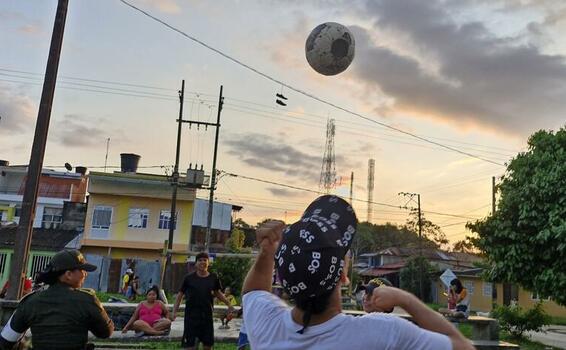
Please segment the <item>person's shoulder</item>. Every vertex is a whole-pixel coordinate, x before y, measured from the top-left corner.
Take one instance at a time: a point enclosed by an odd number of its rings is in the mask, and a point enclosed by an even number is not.
[[[272,293],[262,290],[253,290],[246,293],[242,296],[242,302],[243,306],[245,305],[249,305],[252,303],[256,304],[257,303],[263,303],[272,304],[270,303],[281,301],[281,299]]]
[[[28,305],[34,303],[39,295],[44,292],[43,290],[39,290],[37,291],[33,291],[25,295],[19,300],[19,304],[24,305],[24,304]]]
[[[90,301],[99,302],[98,298],[96,297],[96,293],[94,289],[86,288],[75,288],[77,289],[73,289],[73,295],[77,298],[81,300],[85,300]]]

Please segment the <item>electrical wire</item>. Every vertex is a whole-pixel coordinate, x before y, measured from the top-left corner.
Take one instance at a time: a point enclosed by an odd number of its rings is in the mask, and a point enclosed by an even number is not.
[[[139,12],[170,29],[212,51],[237,64],[251,71],[264,78],[298,93],[321,103],[368,121],[409,136],[422,141],[428,143],[444,148],[463,155],[497,165],[501,166],[505,165],[468,152],[462,151],[458,149],[426,138],[379,121],[370,118],[312,94],[302,90],[262,72],[255,68],[215,48],[177,28],[139,8],[125,0],[118,0],[127,6]]]

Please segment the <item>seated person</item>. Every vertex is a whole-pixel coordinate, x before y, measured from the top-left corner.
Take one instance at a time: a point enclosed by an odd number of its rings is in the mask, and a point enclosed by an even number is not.
[[[470,296],[466,288],[464,287],[459,279],[455,278],[450,283],[450,295],[448,296],[449,300],[448,301],[450,306],[453,306],[455,303],[455,309],[439,309],[439,312],[446,315],[446,316],[458,318],[464,318],[468,317],[469,313]]]
[[[134,313],[122,331],[124,333],[131,329],[142,335],[163,335],[169,332],[171,326],[171,322],[169,319],[169,312],[166,305],[158,299],[159,289],[157,286],[152,286],[146,293],[146,300],[141,302],[136,309]]]

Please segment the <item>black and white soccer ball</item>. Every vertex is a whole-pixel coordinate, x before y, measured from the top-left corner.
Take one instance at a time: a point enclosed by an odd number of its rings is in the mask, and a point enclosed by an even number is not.
[[[329,76],[338,74],[346,70],[354,59],[355,45],[354,37],[347,27],[335,22],[326,22],[315,27],[308,37],[305,46],[305,50],[307,61],[314,70],[321,74]]]

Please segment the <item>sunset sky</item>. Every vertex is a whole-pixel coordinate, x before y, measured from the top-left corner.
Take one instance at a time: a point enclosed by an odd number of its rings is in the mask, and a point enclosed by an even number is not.
[[[408,203],[398,192],[419,192],[426,218],[441,226],[452,243],[466,236],[465,222],[486,216],[491,210],[491,176],[502,176],[507,161],[526,147],[528,136],[539,129],[557,129],[566,123],[566,2],[537,0],[472,0],[260,1],[126,0],[175,28],[248,66],[242,66],[157,22],[117,0],[92,1],[70,1],[44,165],[61,168],[65,162],[101,171],[104,164],[107,138],[111,138],[108,165],[119,166],[119,153],[132,152],[141,155],[140,172],[162,173],[174,163],[176,127],[179,106],[177,94],[182,79],[186,80],[185,120],[215,121],[220,84],[224,86],[225,103],[221,118],[218,169],[262,181],[222,175],[218,185],[217,199],[245,207],[238,215],[251,224],[267,217],[295,220],[316,194],[290,187],[318,190],[328,117],[336,120],[335,151],[339,185],[335,193],[348,197],[350,172],[354,172],[354,204],[359,220],[367,220],[367,159],[375,159],[375,186],[372,222],[404,224],[409,210],[394,208]],[[15,165],[28,163],[57,0],[7,0],[0,2],[0,157]],[[345,24],[354,34],[357,54],[351,66],[343,73],[329,77],[318,74],[306,63],[304,47],[308,34],[318,24],[331,21]],[[215,131],[184,127],[180,168],[186,169],[190,163],[202,164],[210,173]],[[281,92],[289,98],[287,108],[275,104],[275,94]],[[274,80],[267,79],[246,67],[262,72]],[[207,192],[199,190],[198,196],[205,199]],[[305,92],[299,93],[275,81]]]

